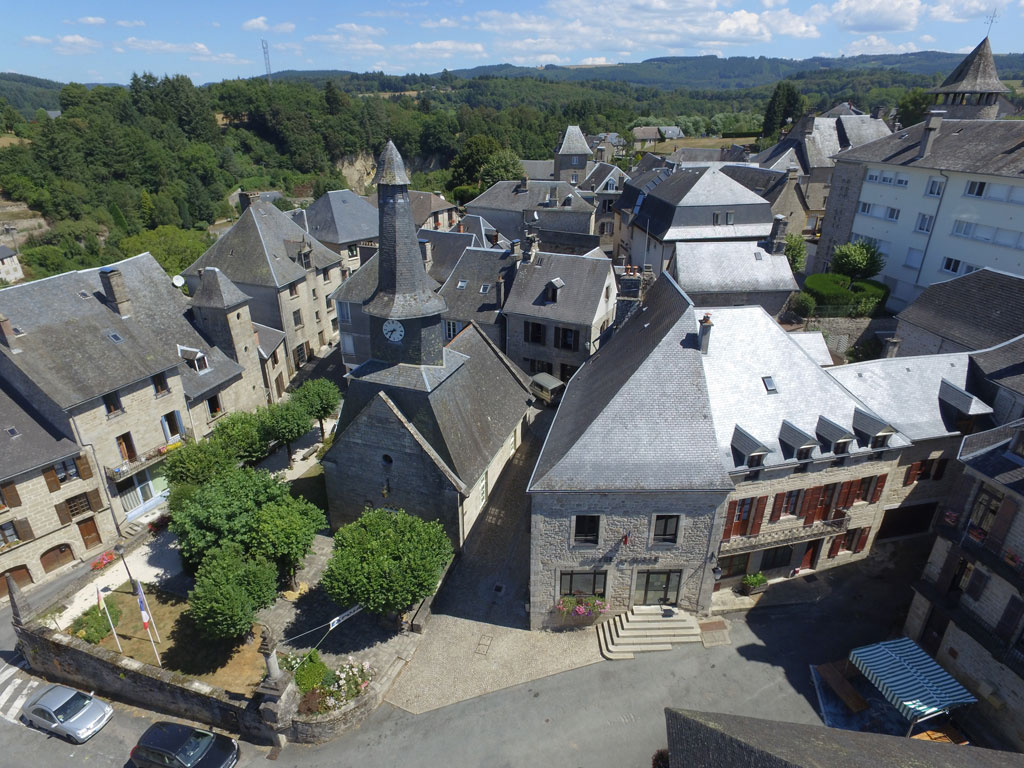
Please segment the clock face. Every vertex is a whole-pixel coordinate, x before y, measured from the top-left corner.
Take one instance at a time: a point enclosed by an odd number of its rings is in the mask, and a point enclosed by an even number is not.
[[[393,319],[388,319],[383,324],[382,328],[383,334],[388,341],[395,342],[400,342],[404,338],[405,332],[404,326],[400,321]]]

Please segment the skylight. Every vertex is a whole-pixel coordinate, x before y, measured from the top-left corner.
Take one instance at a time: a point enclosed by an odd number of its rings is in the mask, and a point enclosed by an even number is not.
[[[464,290],[467,286],[468,281],[465,279],[460,279],[457,284],[456,288],[458,289],[456,290]]]
[[[107,335],[114,343],[122,343],[124,339],[117,333],[113,331],[109,331]]]
[[[763,376],[761,378],[766,390],[768,394],[773,394],[777,393],[777,389],[776,385],[772,376]]]
[[[88,299],[89,295],[85,290],[81,290],[77,292],[79,296],[84,299]]]
[[[5,429],[9,436],[13,438],[19,435],[20,433],[16,427],[10,426]]]
[[[482,294],[486,294],[489,292],[491,285],[488,283],[484,283],[481,285],[480,292]]]

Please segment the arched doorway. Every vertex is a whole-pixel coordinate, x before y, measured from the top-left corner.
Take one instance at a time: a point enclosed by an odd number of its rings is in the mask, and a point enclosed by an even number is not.
[[[9,573],[13,576],[15,582],[20,588],[32,583],[34,583],[27,566],[21,565],[9,569],[0,574],[0,597],[7,597],[8,591],[5,575]]]
[[[40,558],[41,564],[46,574],[62,566],[74,561],[74,555],[70,544],[64,543],[53,547],[42,554]]]

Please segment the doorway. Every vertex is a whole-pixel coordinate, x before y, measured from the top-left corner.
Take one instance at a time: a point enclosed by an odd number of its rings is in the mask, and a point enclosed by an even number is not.
[[[923,628],[919,642],[920,647],[928,653],[934,658],[936,658],[949,622],[949,618],[945,615],[937,611],[933,608]]]
[[[98,530],[95,517],[92,517],[77,523],[85,548],[89,549],[102,542]]]
[[[27,566],[22,565],[11,568],[0,574],[0,597],[5,597],[9,594],[5,577],[7,573],[11,574],[16,584],[22,588],[29,584],[34,583]]]
[[[681,581],[681,571],[638,571],[633,604],[638,605],[675,605],[678,601],[678,594]]]
[[[74,557],[71,546],[65,543],[51,548],[41,555],[40,561],[44,571],[49,573],[58,568],[74,561]]]
[[[801,561],[800,566],[800,570],[813,568],[818,556],[823,539],[817,539],[808,543]]]

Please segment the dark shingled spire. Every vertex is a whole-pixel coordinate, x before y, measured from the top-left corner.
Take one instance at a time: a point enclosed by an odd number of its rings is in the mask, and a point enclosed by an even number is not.
[[[927,91],[934,94],[955,93],[1004,93],[1010,91],[999,79],[988,37],[986,37],[960,64],[939,87]]]
[[[407,188],[409,184],[402,159],[393,143],[389,141],[378,161],[378,169],[373,182],[377,184],[379,229],[378,282],[376,291],[364,307],[364,311],[371,316],[399,319],[428,317],[441,314],[447,307],[445,301],[434,292],[439,285],[427,275],[421,254]]]
[[[205,267],[201,273],[200,285],[193,298],[192,302],[194,306],[228,309],[249,301],[250,297],[244,293],[219,269],[215,267]]]

